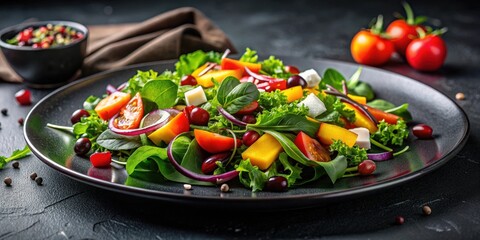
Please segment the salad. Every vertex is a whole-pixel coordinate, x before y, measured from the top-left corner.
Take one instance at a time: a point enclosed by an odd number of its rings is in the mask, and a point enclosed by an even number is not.
[[[88,156],[94,167],[108,167],[112,164],[123,165],[129,176],[151,182],[171,181],[194,185],[213,186],[228,182],[238,182],[254,191],[283,191],[327,177],[333,183],[342,178],[374,174],[376,167],[375,162],[388,160],[408,150],[406,142],[409,132],[406,122],[413,120],[406,103],[398,106],[383,99],[376,99],[372,86],[360,80],[361,67],[348,79],[335,69],[326,69],[321,76],[315,69],[299,70],[296,66],[286,65],[274,55],[260,61],[256,51],[247,48],[239,59],[229,58],[229,50],[224,53],[197,51],[181,56],[172,71],[139,71],[121,86],[108,85],[104,96],[91,96],[86,99],[82,108],[71,114],[72,127],[48,124],[48,127],[71,131],[77,139],[74,149],[79,156]],[[427,138],[431,136],[431,129],[427,125],[419,131]]]

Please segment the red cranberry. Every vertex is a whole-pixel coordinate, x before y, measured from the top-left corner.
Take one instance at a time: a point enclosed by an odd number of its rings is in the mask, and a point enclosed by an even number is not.
[[[417,124],[419,125],[415,125],[412,129],[413,134],[418,138],[421,139],[431,139],[432,137],[433,129],[429,126],[425,124]]]

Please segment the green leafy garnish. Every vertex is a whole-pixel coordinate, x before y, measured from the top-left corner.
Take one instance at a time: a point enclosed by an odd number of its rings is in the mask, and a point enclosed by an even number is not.
[[[258,99],[259,95],[259,92],[256,86],[252,83],[248,82],[240,83],[239,80],[233,77],[227,77],[220,85],[219,89],[218,89],[216,98],[220,105],[221,104],[224,109],[230,113],[234,114],[249,104]]]
[[[345,79],[345,78],[341,73],[334,69],[330,68],[329,68],[325,70],[322,80],[319,85],[320,89],[325,89],[327,88],[327,84],[331,86],[340,91],[342,91],[342,81],[346,80]]]
[[[341,117],[346,118],[350,122],[355,122],[355,112],[349,109],[345,109],[345,105],[337,98],[335,96],[329,95],[318,94],[319,99],[323,102],[327,110],[323,113],[315,118],[319,121],[324,122],[330,123],[341,126],[345,124],[341,121]]]
[[[101,100],[99,97],[94,96],[90,96],[84,101],[83,106],[83,108],[86,110],[94,110],[96,106]]]
[[[276,78],[284,79],[288,79],[291,75],[290,73],[285,70],[285,67],[282,61],[278,59],[273,56],[270,56],[270,57],[262,62],[261,63],[261,73],[264,74],[272,76]]]
[[[177,75],[181,77],[192,73],[198,68],[204,64],[208,62],[216,63],[220,63],[221,59],[221,54],[217,52],[205,52],[201,50],[196,51],[188,54],[181,55],[178,62],[175,64],[176,70]]]
[[[403,145],[404,140],[408,137],[409,133],[407,126],[404,120],[399,119],[397,124],[390,124],[382,120],[378,125],[378,129],[376,133],[374,133],[371,137],[376,140],[385,145],[395,145],[399,146]]]
[[[239,60],[240,61],[242,62],[257,63],[258,59],[257,51],[253,50],[249,49],[251,48],[246,48],[246,50],[244,54],[243,54]]]
[[[89,111],[90,116],[81,118],[80,122],[73,125],[73,133],[77,139],[81,137],[85,137],[89,138],[92,143],[91,149],[94,151],[99,150],[103,150],[103,148],[98,144],[96,140],[100,134],[102,134],[108,127],[107,122],[102,119],[97,115],[95,111]]]
[[[262,92],[259,97],[258,102],[263,108],[268,110],[273,108],[287,104],[287,96],[280,91],[282,90],[276,89],[275,91],[269,92]]]
[[[142,98],[147,100],[156,104],[157,108],[160,109],[169,108],[175,105],[177,98],[178,85],[171,81],[165,80],[153,80],[155,81],[150,81],[145,84],[141,92]]]
[[[360,148],[357,146],[350,147],[341,141],[339,140],[335,140],[330,146],[330,151],[333,152],[338,152],[338,155],[342,155],[346,157],[348,162],[348,166],[350,167],[352,166],[356,166],[364,160],[368,159],[367,153],[366,149],[362,148]]]
[[[31,150],[27,147],[29,146],[25,146],[24,148],[20,150],[20,149],[13,151],[13,153],[8,157],[4,156],[0,156],[0,169],[3,169],[6,164],[11,161],[16,160],[23,158],[27,156],[31,153]]]

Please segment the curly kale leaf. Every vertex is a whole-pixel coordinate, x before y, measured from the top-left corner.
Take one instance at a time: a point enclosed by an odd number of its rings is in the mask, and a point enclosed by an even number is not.
[[[406,124],[404,120],[400,119],[396,124],[389,124],[383,120],[378,124],[378,128],[377,132],[372,135],[372,138],[376,140],[385,145],[394,145],[401,146],[406,138],[408,138],[409,132]]]

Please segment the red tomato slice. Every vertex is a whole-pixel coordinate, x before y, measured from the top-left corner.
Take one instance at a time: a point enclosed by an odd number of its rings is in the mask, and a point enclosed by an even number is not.
[[[127,104],[130,100],[131,97],[130,94],[118,91],[111,94],[105,98],[100,101],[95,108],[95,110],[100,117],[104,120],[108,120],[114,116],[116,114],[120,112],[121,108]]]
[[[111,160],[111,153],[108,151],[104,152],[99,152],[93,153],[90,157],[90,161],[94,167],[101,168],[110,166]]]
[[[137,93],[120,111],[118,116],[113,123],[116,128],[123,129],[134,129],[139,127],[144,114],[143,103],[140,93]]]
[[[254,101],[252,102],[238,111],[237,114],[245,115],[247,114],[251,114],[257,110],[259,106],[259,105],[257,101]]]
[[[203,130],[198,129],[194,129],[194,136],[201,148],[205,150],[210,153],[218,153],[227,151],[233,149],[235,144],[234,138],[225,136],[215,133],[210,132]],[[237,147],[241,146],[242,143],[241,140],[237,139]]]
[[[302,132],[299,132],[294,142],[295,144],[306,157],[311,160],[321,162],[327,162],[331,160],[329,152],[316,140],[310,137],[306,134]]]

